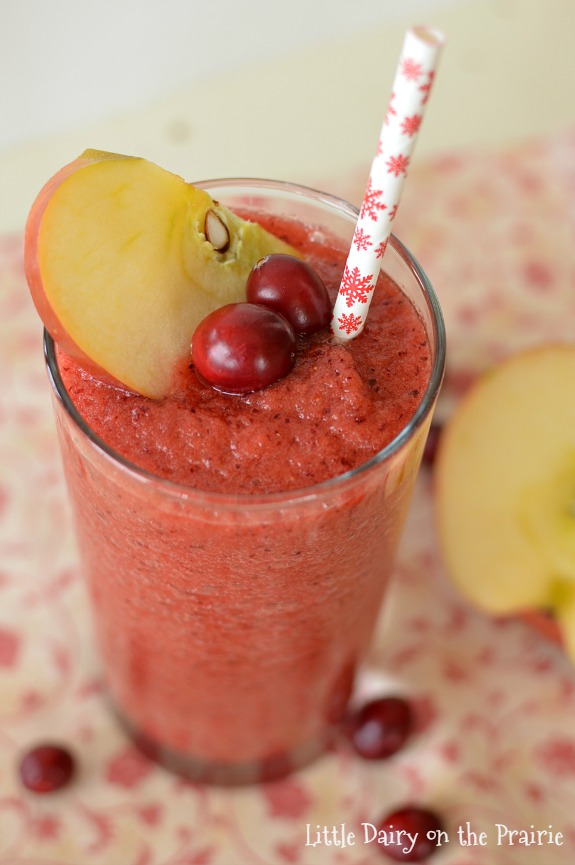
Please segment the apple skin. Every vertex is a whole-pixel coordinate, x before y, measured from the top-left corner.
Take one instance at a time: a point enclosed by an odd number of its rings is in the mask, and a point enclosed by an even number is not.
[[[44,291],[38,258],[38,238],[43,217],[47,206],[57,188],[70,176],[97,159],[82,155],[62,168],[42,187],[35,200],[29,214],[25,228],[24,251],[24,269],[33,302],[44,325],[56,343],[68,354],[78,359],[89,369],[97,373],[106,373],[90,360],[65,330],[49,302]]]
[[[463,398],[442,433],[434,470],[438,540],[447,572],[460,591],[476,606],[493,615],[520,615],[528,620],[541,621],[537,611],[550,611],[555,622],[546,632],[556,638],[559,633],[569,656],[575,661],[575,399],[575,345],[544,345],[515,354],[478,380]]]
[[[33,301],[44,324],[56,343],[91,371],[130,390],[157,399],[169,393],[177,364],[189,357],[192,334],[202,318],[224,304],[245,300],[247,277],[258,260],[274,252],[298,253],[255,223],[244,220],[183,179],[143,159],[87,149],[77,160],[64,167],[43,187],[33,205],[26,225],[24,254],[25,270]]]

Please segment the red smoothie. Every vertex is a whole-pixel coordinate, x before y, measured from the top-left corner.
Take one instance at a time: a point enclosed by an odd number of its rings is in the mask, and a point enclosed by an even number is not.
[[[63,354],[57,356],[64,387],[85,423],[110,448],[143,473],[104,454],[70,419],[60,402],[56,402],[66,471],[94,607],[96,628],[112,699],[122,719],[147,750],[164,763],[197,778],[211,780],[254,780],[279,774],[306,761],[323,747],[331,725],[341,717],[352,689],[354,674],[372,635],[418,466],[430,417],[429,409],[403,445],[378,462],[371,460],[403,431],[428,395],[435,361],[426,326],[413,304],[387,275],[380,278],[364,332],[346,345],[335,344],[328,331],[299,339],[295,370],[268,388],[245,396],[224,395],[201,383],[187,363],[178,370],[172,394],[156,402],[97,380]],[[334,298],[345,263],[346,245],[297,221],[256,216],[266,227],[298,248],[321,275]],[[335,482],[330,481],[371,461],[377,464]]]

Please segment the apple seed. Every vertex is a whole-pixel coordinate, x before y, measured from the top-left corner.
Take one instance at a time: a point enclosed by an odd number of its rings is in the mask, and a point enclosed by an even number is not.
[[[228,228],[223,221],[214,210],[209,209],[206,213],[204,232],[207,239],[217,251],[224,252],[228,249],[230,242],[230,236]]]

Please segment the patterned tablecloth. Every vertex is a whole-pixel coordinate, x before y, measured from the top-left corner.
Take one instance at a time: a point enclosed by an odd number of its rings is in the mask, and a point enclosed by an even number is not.
[[[0,237],[0,865],[339,865],[370,865],[383,861],[381,845],[366,843],[361,823],[374,823],[387,811],[411,800],[442,813],[449,839],[433,859],[439,865],[571,865],[575,860],[575,671],[557,647],[518,621],[495,622],[470,608],[447,581],[434,538],[433,477],[429,467],[422,472],[402,548],[393,593],[370,658],[364,689],[406,694],[416,709],[416,731],[403,751],[385,762],[367,764],[342,748],[290,779],[256,788],[228,790],[203,788],[174,778],[139,755],[115,725],[105,709],[98,661],[93,652],[86,601],[77,565],[42,359],[40,328],[25,287],[21,262],[21,236]],[[551,339],[573,339],[575,319],[575,133],[501,153],[451,154],[412,170],[396,228],[430,274],[444,305],[449,339],[449,372],[440,412],[448,413],[462,386],[498,358],[523,345]],[[23,750],[44,739],[64,740],[76,752],[80,770],[74,784],[51,796],[37,797],[21,788],[15,767]],[[511,829],[552,829],[563,834],[561,846],[498,843],[497,825]],[[306,825],[356,831],[355,845],[306,845]],[[468,828],[485,833],[483,845],[464,845],[457,831]],[[349,197],[357,201],[367,172],[349,180]]]

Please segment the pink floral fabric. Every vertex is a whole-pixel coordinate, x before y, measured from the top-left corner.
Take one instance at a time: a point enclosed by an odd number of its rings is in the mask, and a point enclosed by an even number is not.
[[[399,693],[413,701],[417,727],[403,751],[381,763],[363,762],[340,742],[331,754],[289,779],[253,788],[225,790],[186,783],[155,766],[137,752],[108,714],[71,528],[42,357],[40,326],[26,289],[21,262],[21,235],[0,237],[0,865],[372,865],[385,861],[383,844],[363,843],[362,823],[375,825],[386,813],[410,801],[441,813],[449,839],[433,857],[437,865],[572,865],[575,859],[575,671],[560,649],[520,621],[494,621],[471,608],[448,582],[435,539],[432,469],[422,470],[396,570],[395,583],[361,682],[359,694]],[[452,154],[412,169],[395,228],[427,270],[445,309],[449,346],[448,378],[439,414],[447,414],[469,380],[507,353],[535,342],[573,339],[575,318],[575,131],[499,153]],[[37,796],[23,789],[16,773],[19,757],[28,747],[45,740],[63,741],[75,752],[80,770],[73,784],[53,795]],[[498,826],[513,830],[551,830],[562,835],[562,844],[498,843]],[[344,825],[357,841],[347,846],[308,843],[308,831]],[[365,171],[350,181],[348,196],[358,202]],[[485,836],[485,844],[466,845],[464,829]]]

